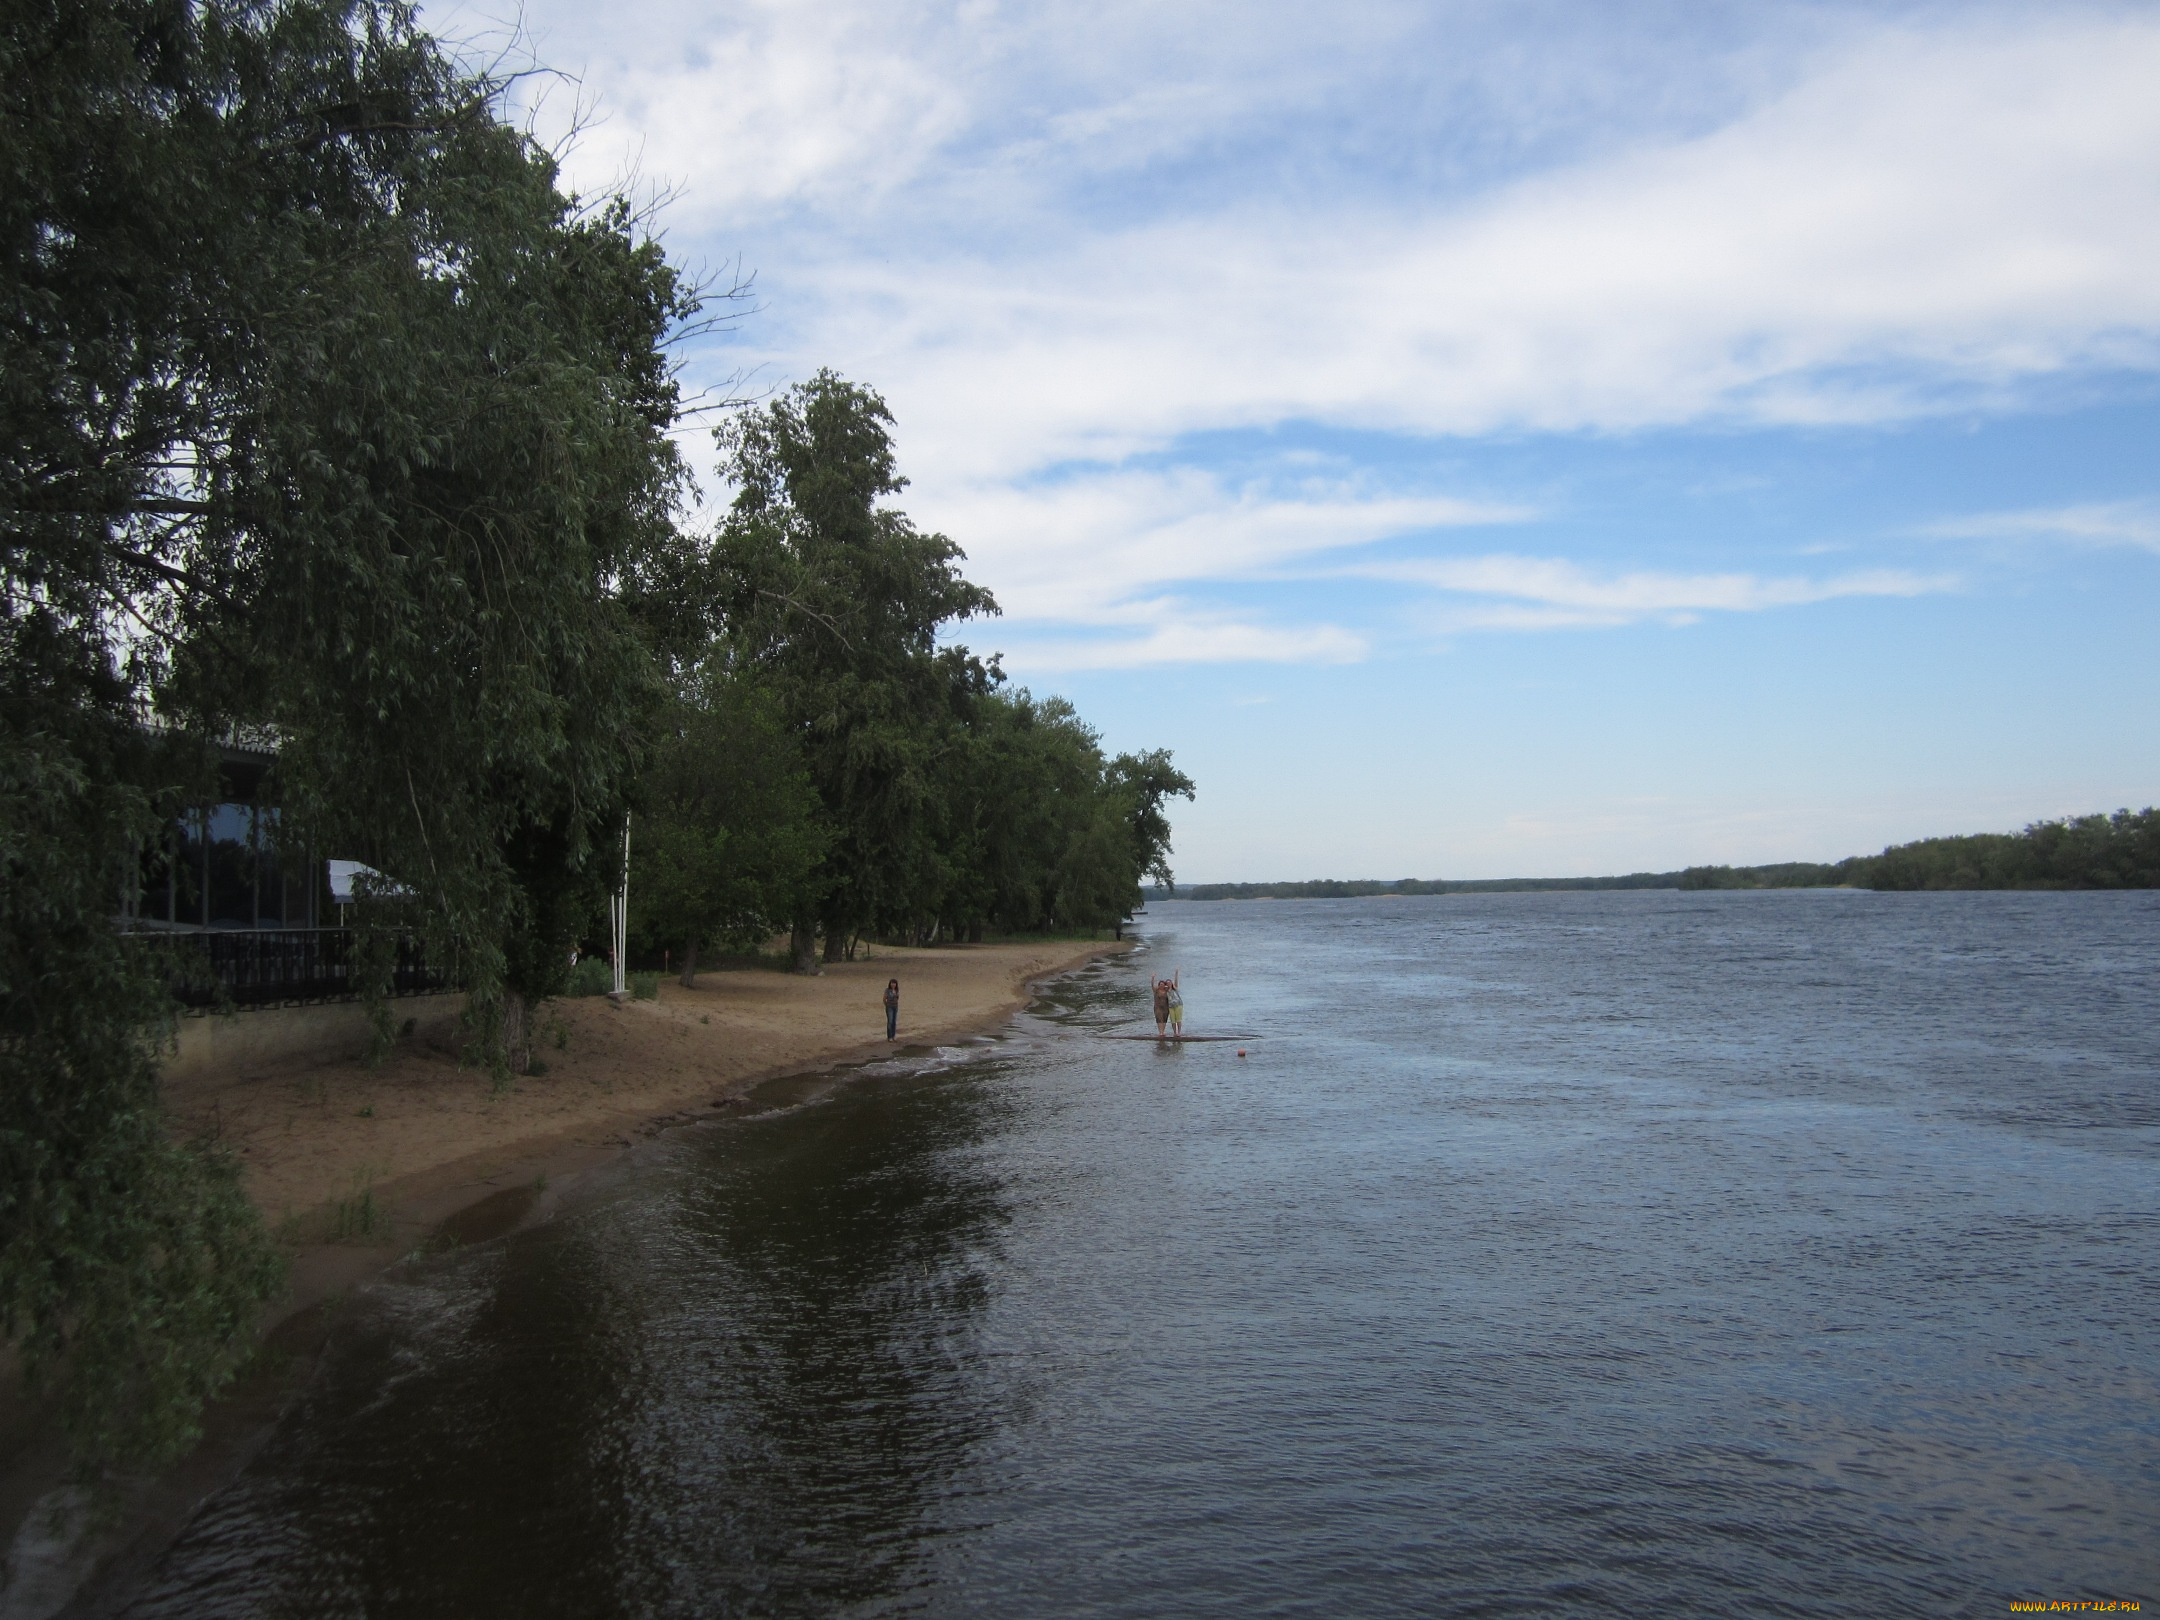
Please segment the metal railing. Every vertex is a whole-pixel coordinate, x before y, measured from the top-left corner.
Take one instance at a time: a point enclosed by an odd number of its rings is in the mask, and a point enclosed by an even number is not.
[[[361,993],[355,967],[354,934],[342,928],[178,931],[158,935],[159,944],[172,955],[172,981],[176,998],[191,1009],[233,1004],[242,1007],[358,999]],[[426,994],[454,988],[453,975],[428,963],[418,940],[400,938],[391,979],[392,995]]]

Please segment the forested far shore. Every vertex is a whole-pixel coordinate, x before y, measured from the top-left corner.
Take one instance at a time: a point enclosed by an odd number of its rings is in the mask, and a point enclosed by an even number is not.
[[[1751,890],[1785,888],[1846,887],[1888,891],[1949,890],[2071,890],[2160,888],[2160,810],[2149,808],[2036,822],[2016,833],[1934,837],[1831,863],[1790,862],[1748,867],[1704,865],[1674,871],[1577,878],[1331,880],[1155,886],[1147,897],[1196,900],[1297,899],[1589,890]]]

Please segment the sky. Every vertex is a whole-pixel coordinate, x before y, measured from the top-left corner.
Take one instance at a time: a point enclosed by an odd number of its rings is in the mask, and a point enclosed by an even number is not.
[[[1902,841],[2160,800],[2160,4],[1721,4],[1615,0],[1245,1],[612,0],[440,1],[425,18],[472,57],[547,66],[517,81],[517,108],[586,196],[627,187],[678,260],[723,284],[754,277],[736,319],[685,349],[685,378],[711,398],[766,395],[827,365],[888,400],[913,519],[954,538],[1005,611],[954,633],[1036,693],[1069,696],[1114,750],[1168,746],[1200,791],[1174,818],[1180,880],[1565,875],[1846,856]]]

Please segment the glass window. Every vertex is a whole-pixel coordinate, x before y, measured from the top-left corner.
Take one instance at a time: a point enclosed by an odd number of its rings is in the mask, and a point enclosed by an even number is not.
[[[247,928],[255,926],[253,806],[229,802],[212,806],[209,817],[209,921],[211,926]]]
[[[279,927],[285,924],[285,885],[282,879],[280,858],[275,841],[277,814],[276,808],[260,807],[255,812],[256,859],[256,920],[260,927]]]
[[[174,829],[174,858],[173,875],[174,904],[172,919],[179,926],[200,927],[205,923],[203,903],[204,846],[203,811],[191,808],[177,819]]]
[[[144,847],[142,853],[138,891],[127,911],[131,921],[164,923],[171,921],[173,839],[169,834]]]

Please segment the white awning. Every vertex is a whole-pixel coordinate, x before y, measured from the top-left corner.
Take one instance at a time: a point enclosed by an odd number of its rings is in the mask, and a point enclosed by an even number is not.
[[[404,895],[410,892],[402,885],[394,882],[367,865],[354,861],[331,859],[327,863],[332,901],[339,904],[349,904],[360,897],[355,891],[355,878],[365,877],[373,881],[367,886],[379,895]]]

